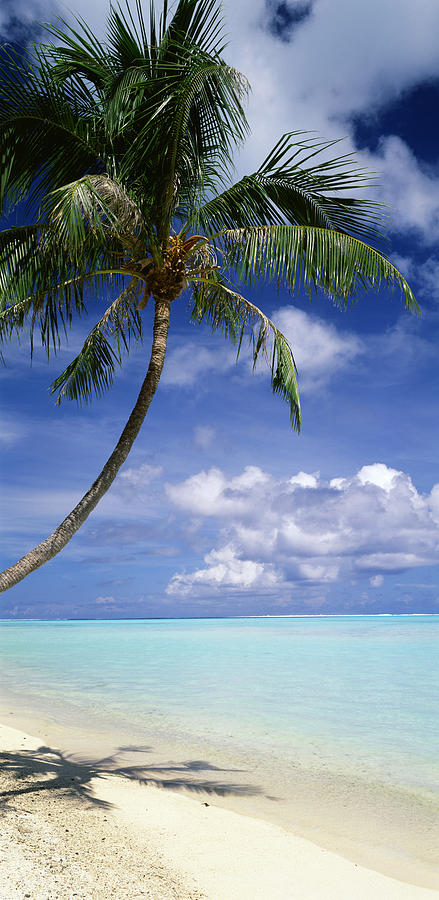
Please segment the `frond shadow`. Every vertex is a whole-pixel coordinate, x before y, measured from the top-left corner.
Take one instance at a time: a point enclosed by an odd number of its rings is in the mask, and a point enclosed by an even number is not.
[[[0,766],[7,783],[7,789],[0,791],[0,811],[21,795],[48,792],[74,798],[79,802],[108,809],[113,805],[95,796],[91,782],[95,779],[115,775],[146,786],[153,785],[163,789],[178,791],[183,789],[195,794],[250,797],[264,794],[262,789],[255,785],[240,783],[226,777],[244,771],[237,769],[223,769],[203,760],[190,760],[149,765],[147,761],[137,765],[124,765],[121,758],[124,753],[149,753],[153,748],[142,746],[121,747],[113,754],[96,760],[76,757],[47,746],[42,746],[35,750],[24,750],[0,753]],[[217,777],[209,777],[217,773]]]

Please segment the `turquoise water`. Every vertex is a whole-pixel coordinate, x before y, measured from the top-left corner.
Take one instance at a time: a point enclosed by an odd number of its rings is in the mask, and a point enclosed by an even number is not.
[[[0,680],[4,687],[4,713],[26,707],[46,721],[109,735],[111,747],[148,748],[145,766],[178,778],[176,784],[215,792],[215,802],[278,822],[358,861],[399,877],[433,886],[439,819],[439,616],[401,617],[238,618],[234,619],[18,622],[4,621],[0,628]]]
[[[439,788],[439,616],[417,617],[355,617],[109,621],[3,622],[0,631],[0,676],[6,688],[23,692],[44,710],[56,709],[70,722],[75,715],[122,732],[146,736],[157,733],[240,746],[300,758],[303,764],[319,758],[328,767],[360,767],[400,783],[408,783],[427,790]]]

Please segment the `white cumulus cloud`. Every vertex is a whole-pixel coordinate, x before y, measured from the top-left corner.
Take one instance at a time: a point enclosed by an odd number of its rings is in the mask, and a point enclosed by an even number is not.
[[[136,488],[146,486],[151,481],[159,476],[162,472],[162,466],[152,466],[146,463],[145,463],[136,468],[132,467],[122,470],[119,475],[119,483]]]
[[[204,589],[208,588],[214,591],[221,588],[240,590],[273,588],[283,580],[273,567],[267,566],[253,560],[237,558],[233,546],[227,546],[219,550],[213,550],[204,557],[206,567],[195,571],[189,575],[181,574],[174,575],[167,587],[166,593],[173,595],[187,596],[193,593],[194,588],[200,587]]]
[[[162,385],[178,387],[190,387],[199,381],[204,376],[209,373],[219,374],[229,371],[236,363],[236,351],[222,341],[218,342],[218,347],[213,349],[203,345],[201,342],[188,342],[170,351],[167,357],[161,380]]]
[[[416,233],[426,244],[436,244],[439,236],[439,178],[433,169],[419,162],[405,142],[395,134],[382,139],[376,154],[364,155],[367,162],[380,173],[379,199],[388,205],[391,225],[395,231]]]
[[[175,506],[197,516],[212,516],[238,514],[244,514],[247,505],[249,492],[257,492],[258,486],[264,493],[266,484],[271,480],[260,468],[253,466],[247,466],[239,476],[228,480],[219,468],[213,467],[207,472],[203,471],[176,485],[166,484],[166,492],[169,498]]]
[[[274,321],[287,338],[292,348],[299,373],[300,385],[304,391],[319,388],[324,383],[328,383],[332,376],[350,365],[364,350],[363,342],[356,335],[342,332],[335,327],[312,314],[291,306],[278,309],[273,315]]]
[[[218,468],[197,473],[179,484],[166,486],[171,503],[186,514],[198,517],[200,529],[205,518],[218,521],[217,544],[205,557],[205,566],[191,573],[176,573],[168,586],[168,592],[199,591],[220,585],[247,590],[256,586],[275,591],[284,586],[302,583],[327,583],[351,579],[356,573],[368,576],[373,587],[383,584],[383,575],[407,570],[439,561],[439,485],[435,485],[429,495],[419,494],[408,474],[380,462],[363,466],[355,476],[323,480],[318,473],[300,473],[277,480],[255,467],[249,467],[240,475],[229,478]]]
[[[298,474],[291,477],[290,482],[293,486],[296,484],[301,487],[305,487],[313,489],[317,487],[318,483],[319,473],[311,474],[300,471]]]
[[[274,322],[285,335],[292,348],[299,373],[301,391],[308,392],[328,385],[333,377],[349,367],[366,349],[364,342],[354,334],[345,332],[312,313],[288,305],[275,311],[272,316]],[[204,377],[239,370],[240,377],[253,377],[253,366],[244,344],[240,357],[239,369],[237,370],[236,350],[218,339],[218,345],[214,347],[205,345],[201,336],[199,342],[187,342],[169,352],[162,377],[162,384],[171,387],[188,388],[198,383],[202,385]],[[268,377],[269,368],[262,358],[256,370],[258,375]]]
[[[376,463],[371,465],[363,466],[357,474],[358,480],[363,484],[372,484],[378,486],[388,493],[392,488],[396,478],[404,473],[389,467],[382,463]]]

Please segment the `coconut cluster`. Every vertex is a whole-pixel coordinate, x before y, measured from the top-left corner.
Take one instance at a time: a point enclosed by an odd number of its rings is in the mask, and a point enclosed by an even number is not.
[[[152,259],[140,260],[133,267],[130,263],[130,270],[134,275],[134,271],[139,272],[145,280],[145,290],[137,309],[144,309],[151,294],[157,300],[166,300],[170,302],[178,298],[185,286],[185,279],[187,259],[193,248],[200,240],[200,236],[194,235],[187,239],[178,235],[170,238],[168,247],[164,254],[163,262],[160,268],[154,267]]]

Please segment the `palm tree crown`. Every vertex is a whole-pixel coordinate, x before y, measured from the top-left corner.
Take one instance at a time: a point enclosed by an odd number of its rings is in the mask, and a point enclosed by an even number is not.
[[[0,339],[28,325],[32,344],[36,332],[48,353],[57,351],[62,334],[76,316],[84,315],[89,295],[105,297],[106,308],[78,354],[51,386],[58,403],[64,398],[86,402],[109,387],[122,354],[143,339],[142,311],[151,297],[155,311],[151,358],[139,397],[117,445],[91,489],[49,538],[0,576],[4,590],[57,553],[81,525],[113,481],[138,432],[158,384],[164,361],[171,303],[183,294],[190,299],[192,321],[206,321],[240,347],[245,334],[250,339],[254,365],[262,353],[269,361],[273,391],[288,400],[293,427],[300,428],[300,405],[293,354],[284,336],[261,310],[241,295],[241,287],[270,279],[290,289],[321,290],[342,306],[361,288],[379,288],[383,282],[401,291],[407,309],[418,309],[409,285],[381,251],[380,205],[357,198],[358,192],[369,180],[348,155],[327,159],[331,143],[322,143],[301,132],[284,134],[257,171],[233,183],[233,152],[249,131],[244,110],[247,80],[223,60],[223,24],[218,0],[179,0],[169,18],[166,0],[160,17],[151,5],[148,23],[137,0],[136,15],[113,7],[109,12],[106,42],[98,40],[83,21],[48,28],[52,42],[35,47],[31,58],[25,60],[12,50],[5,52],[0,100],[1,203],[6,212],[20,202],[28,224],[0,231]]]

